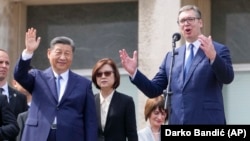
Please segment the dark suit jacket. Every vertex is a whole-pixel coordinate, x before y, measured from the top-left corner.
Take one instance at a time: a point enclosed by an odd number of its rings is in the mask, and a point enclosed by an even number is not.
[[[211,64],[210,60],[206,57],[203,51],[199,49],[193,60],[186,78],[185,82],[183,77],[184,71],[185,45],[181,46],[175,50],[179,53],[175,57],[174,64],[172,72],[171,90],[173,93],[170,99],[171,101],[171,111],[170,115],[169,124],[226,124],[223,101],[222,92],[223,84],[228,84],[232,82],[234,77],[234,73],[231,60],[229,49],[225,46],[216,42],[214,42],[215,49],[217,53],[216,57],[213,63]],[[139,70],[132,81],[143,93],[149,97],[154,97],[159,95],[163,93],[163,90],[168,86],[169,73],[171,65],[171,59],[172,54],[170,51],[166,56],[161,65],[158,72],[155,76],[151,81],[146,78]]]
[[[16,141],[21,141],[21,139],[23,131],[27,117],[29,112],[27,111],[24,112],[19,114],[17,118],[17,123],[19,127],[20,130],[18,135],[16,139]]]
[[[107,116],[106,125],[103,132],[101,125],[100,104],[100,94],[96,94],[95,96],[96,108],[98,119],[98,137],[99,141],[138,141],[137,131],[136,122],[135,107],[133,99],[129,96],[115,91],[110,104]]]
[[[16,118],[17,118],[18,114],[23,112],[27,111],[28,107],[27,103],[27,99],[25,95],[12,88],[9,86],[8,85],[9,97],[9,101],[10,107],[13,111]]]
[[[19,129],[17,124],[16,119],[13,113],[8,104],[7,97],[4,95],[0,95],[0,139],[1,141],[6,140],[11,141],[15,141],[15,137],[16,137],[19,131]]]
[[[57,101],[56,90],[55,78],[53,72],[51,68],[41,71],[42,70],[33,69],[29,71],[29,68],[31,59],[26,61],[20,59],[15,67],[14,74],[15,79],[27,90],[32,94],[32,101],[31,105],[29,109],[29,113],[24,129],[22,137],[22,141],[46,141],[50,131],[50,128],[54,120],[55,116],[57,117],[57,123],[56,136],[57,140],[62,141],[97,141],[97,118],[96,114],[94,96],[92,90],[92,84],[90,80],[70,71],[69,70],[68,83],[63,96],[59,104]]]

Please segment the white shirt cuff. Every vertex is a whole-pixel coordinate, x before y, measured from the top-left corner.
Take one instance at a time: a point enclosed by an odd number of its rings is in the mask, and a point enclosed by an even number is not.
[[[23,58],[21,59],[25,61],[31,59],[33,55],[34,54],[30,54],[28,53],[24,50],[23,49],[22,55],[21,57]]]

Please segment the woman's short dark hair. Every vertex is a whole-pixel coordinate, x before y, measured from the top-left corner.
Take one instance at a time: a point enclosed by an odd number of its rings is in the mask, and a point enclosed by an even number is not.
[[[147,99],[145,106],[144,112],[145,120],[146,122],[147,120],[150,116],[153,111],[158,108],[160,109],[158,110],[162,113],[164,112],[168,113],[167,112],[164,107],[164,101],[165,101],[163,96],[161,94],[160,96],[153,98],[151,98]],[[168,116],[167,114],[165,121],[167,120],[167,116]]]
[[[120,85],[120,76],[119,71],[115,63],[112,59],[108,58],[104,58],[102,59],[101,59],[98,61],[97,62],[94,66],[92,70],[92,81],[96,87],[97,89],[101,89],[100,88],[97,83],[96,78],[97,78],[96,76],[98,72],[103,66],[107,64],[110,65],[113,70],[114,75],[115,79],[113,86],[114,90],[115,89]]]

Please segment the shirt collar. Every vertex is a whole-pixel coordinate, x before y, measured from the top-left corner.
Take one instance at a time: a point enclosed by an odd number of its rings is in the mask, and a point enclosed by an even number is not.
[[[103,103],[103,101],[106,100],[106,102],[110,103],[114,93],[114,90],[113,90],[110,95],[109,95],[104,99],[104,98],[101,93],[100,91],[100,103]]]
[[[68,80],[69,70],[68,70],[63,73],[59,75],[62,77],[62,80]],[[58,78],[58,74],[57,73],[53,71],[54,76],[57,78]]]
[[[7,82],[1,87],[4,89],[3,94],[9,95],[8,94],[8,86]]]
[[[201,43],[197,40],[196,41],[192,43],[186,42],[186,50],[190,50],[188,48],[190,44],[193,44],[194,45],[193,49],[194,53],[194,56],[197,52]]]
[[[197,50],[201,43],[197,40],[193,42],[192,43],[188,42],[186,42],[186,50],[187,50],[190,44],[193,44],[194,45],[194,49]]]

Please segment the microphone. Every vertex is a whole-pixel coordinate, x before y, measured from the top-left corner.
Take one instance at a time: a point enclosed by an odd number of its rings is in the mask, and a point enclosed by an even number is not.
[[[172,37],[173,41],[174,42],[179,41],[181,37],[180,33],[174,33]]]
[[[168,116],[170,119],[169,115],[170,117],[171,103],[171,98],[170,98],[173,93],[170,88],[171,88],[170,84],[171,86],[172,73],[172,69],[174,65],[175,54],[176,55],[178,55],[178,52],[175,51],[175,42],[180,40],[181,36],[180,33],[174,33],[172,37],[173,41],[172,42],[173,51],[172,52],[172,57],[170,69],[169,74],[168,80],[168,84],[166,90],[163,90],[163,94],[165,95],[165,100],[164,109],[167,110],[168,110]]]

